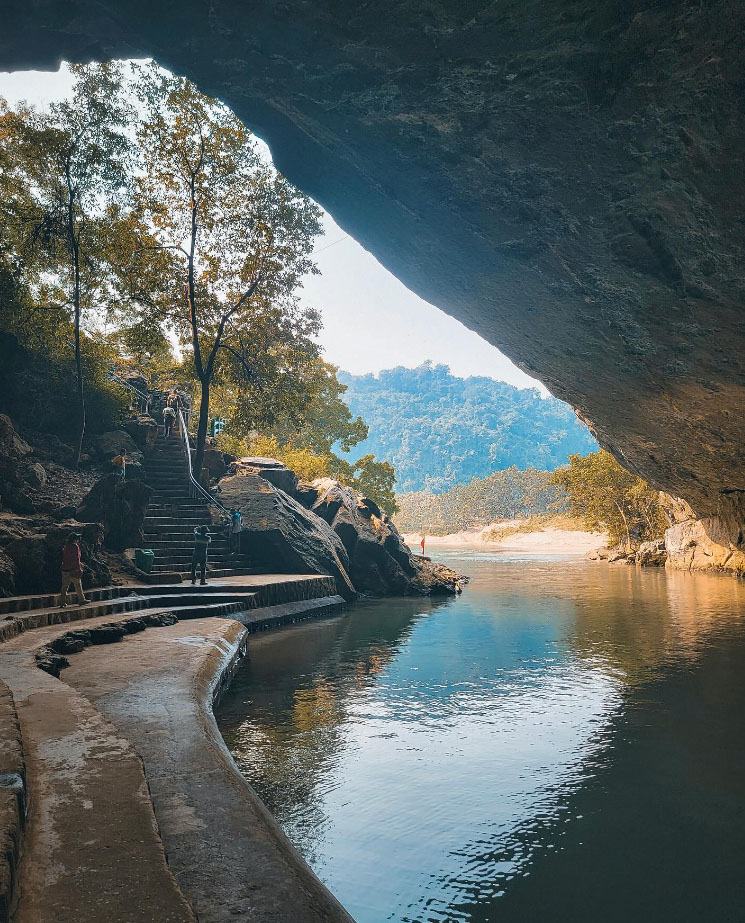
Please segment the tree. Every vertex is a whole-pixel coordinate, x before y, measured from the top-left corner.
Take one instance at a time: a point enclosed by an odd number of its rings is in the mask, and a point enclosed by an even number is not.
[[[295,293],[304,274],[316,271],[311,256],[314,239],[321,232],[319,208],[295,189],[263,159],[252,136],[228,108],[200,93],[190,82],[151,65],[138,68],[134,89],[144,108],[145,116],[137,131],[143,159],[143,171],[136,184],[136,211],[151,230],[157,245],[144,242],[131,266],[136,273],[152,253],[167,251],[183,294],[173,302],[161,302],[162,320],[190,345],[194,372],[201,390],[194,468],[201,470],[208,424],[212,383],[221,376],[231,382],[260,385],[270,376],[291,387],[294,370],[286,355],[293,355],[293,337],[301,338],[305,353],[319,324],[316,314],[301,309]]]
[[[392,517],[398,509],[394,492],[395,480],[395,470],[391,464],[385,461],[376,461],[374,455],[368,454],[361,458],[351,466],[353,474],[352,483],[355,488],[365,496],[374,500],[383,511]]]
[[[349,452],[352,447],[368,437],[368,428],[360,416],[354,416],[342,398],[348,387],[337,380],[338,368],[320,359],[308,363],[303,370],[303,379],[307,394],[305,405],[295,414],[277,420],[271,431],[282,442],[293,441],[309,448],[317,454],[331,453],[337,442],[342,452]]]
[[[631,552],[633,543],[659,537],[666,527],[658,493],[642,480],[624,469],[608,451],[601,450],[586,456],[574,455],[569,456],[569,465],[555,471],[551,481],[566,491],[572,513],[583,517],[588,528],[597,531],[606,531],[614,544],[624,542],[627,552]]]
[[[102,307],[111,277],[104,264],[103,245],[106,206],[124,194],[130,163],[130,144],[124,132],[130,116],[122,97],[120,68],[112,64],[70,65],[74,78],[71,100],[53,104],[44,113],[24,105],[11,109],[3,102],[0,111],[0,146],[3,150],[1,179],[4,193],[3,218],[8,227],[18,265],[34,266],[34,284],[31,288],[36,312],[61,310],[71,312],[77,400],[77,416],[74,435],[75,465],[79,463],[86,421],[84,366],[81,345],[81,328],[85,314]]]

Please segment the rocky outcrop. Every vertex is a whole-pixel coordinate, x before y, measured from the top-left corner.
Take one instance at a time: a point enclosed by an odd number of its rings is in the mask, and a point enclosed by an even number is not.
[[[39,463],[35,462],[28,467],[24,474],[24,480],[34,489],[38,490],[44,487],[47,482],[47,473],[43,466]]]
[[[34,476],[39,474],[35,470],[35,464],[29,459],[33,448],[17,434],[10,417],[0,413],[0,508],[5,508],[17,513],[28,513],[33,511],[33,499],[29,492],[35,485],[28,480],[34,481]]]
[[[220,483],[220,500],[226,507],[239,509],[242,513],[244,530],[241,536],[241,550],[259,565],[286,572],[328,574],[335,578],[339,594],[348,600],[354,597],[355,589],[349,577],[349,558],[341,540],[325,522],[307,510],[291,497],[258,475],[248,473],[226,477]]]
[[[18,594],[51,592],[59,589],[61,556],[62,548],[71,532],[81,533],[81,545],[84,568],[83,583],[85,587],[111,583],[111,574],[101,555],[103,528],[99,523],[90,523],[83,525],[75,521],[67,521],[46,527],[46,531],[21,535],[4,546],[4,554],[13,562],[15,589]]]
[[[142,454],[147,455],[151,452],[155,445],[158,432],[158,425],[154,419],[148,414],[139,414],[124,422],[123,427],[124,431],[131,437],[136,447]]]
[[[142,546],[144,540],[143,527],[146,510],[154,490],[139,480],[123,480],[113,473],[100,479],[84,498],[76,513],[76,519],[81,522],[103,524],[105,544],[111,551],[122,551],[127,548]]]
[[[0,596],[10,596],[15,595],[15,565],[12,559],[0,548]]]
[[[745,574],[745,492],[737,491],[724,495],[720,501],[718,515],[700,519],[687,515],[691,509],[684,504],[679,506],[677,513],[678,520],[665,532],[665,547],[669,565],[674,568],[693,570],[708,570],[738,574]]]
[[[287,494],[295,496],[298,480],[297,476],[281,462],[276,459],[265,457],[252,456],[238,458],[230,464],[229,469],[232,474],[242,475],[249,474],[259,475]]]
[[[224,475],[228,469],[228,467],[225,462],[224,453],[214,446],[206,445],[205,450],[203,464],[203,468],[207,469],[210,479],[218,479]]]
[[[388,516],[373,502],[333,479],[321,479],[311,484],[299,483],[295,498],[249,469],[255,465],[237,465],[238,472],[220,481],[220,498],[225,507],[237,507],[243,514],[242,548],[258,563],[276,567],[278,561],[285,570],[330,574],[336,578],[340,594],[349,599],[355,591],[370,595],[432,595],[459,592],[464,579],[447,568],[412,554]],[[275,459],[260,459],[282,484],[297,484],[296,475]]]
[[[299,495],[312,511],[326,521],[341,539],[350,558],[350,577],[359,591],[375,596],[453,593],[460,591],[462,578],[449,569],[413,554],[388,516],[380,510],[375,502],[333,479],[324,478],[314,481],[312,485],[304,484]]]
[[[642,566],[664,566],[667,561],[667,553],[664,538],[653,540],[642,543],[636,553],[635,558],[636,562]]]
[[[68,5],[43,1],[11,5],[0,32],[0,65],[5,69],[57,67],[59,60],[153,56],[226,102],[269,143],[280,171],[329,210],[338,222],[415,292],[459,318],[575,407],[622,462],[655,485],[690,500],[698,516],[715,516],[720,491],[745,488],[743,395],[745,391],[745,329],[742,324],[745,265],[742,156],[745,149],[745,6],[736,0],[596,2],[466,4],[389,0],[366,4],[295,0],[251,7],[237,0],[211,4],[185,0],[175,18],[164,0],[152,0],[146,17],[135,0],[82,0]]]
[[[95,437],[91,441],[91,449],[100,461],[104,463],[109,462],[123,449],[126,453],[128,465],[132,464],[143,465],[143,454],[130,433],[123,430],[115,430],[107,432]]]

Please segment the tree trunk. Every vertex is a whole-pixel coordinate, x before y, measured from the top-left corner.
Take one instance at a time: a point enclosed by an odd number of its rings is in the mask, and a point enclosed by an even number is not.
[[[193,463],[193,475],[196,481],[201,483],[201,474],[203,465],[208,424],[209,416],[209,401],[210,379],[206,377],[201,380],[201,393],[199,419],[197,433],[195,453]]]
[[[73,267],[74,275],[73,300],[74,312],[74,341],[77,397],[77,426],[75,436],[73,468],[79,467],[86,422],[84,389],[80,337],[81,314],[80,295],[80,261],[79,242],[75,235],[72,209],[69,211],[69,230],[72,246]]]
[[[79,299],[77,297],[75,307],[75,329],[74,333],[75,349],[75,359],[78,412],[77,427],[75,437],[73,467],[79,468],[86,422],[85,399],[84,390],[81,351],[80,346],[80,312]]]

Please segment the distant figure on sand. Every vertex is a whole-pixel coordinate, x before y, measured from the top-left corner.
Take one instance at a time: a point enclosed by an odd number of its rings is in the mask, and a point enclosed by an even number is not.
[[[422,556],[424,556],[425,550],[425,535],[422,535],[420,545],[421,543],[421,550]]]
[[[232,555],[238,552],[240,544],[240,536],[242,529],[242,515],[237,509],[233,508],[231,513],[228,542],[229,552]]]
[[[79,604],[81,605],[90,601],[85,597],[81,581],[83,571],[82,564],[81,550],[79,542],[80,537],[79,533],[71,533],[62,549],[62,559],[61,566],[62,582],[59,600],[59,607],[64,608],[67,604],[67,591],[71,582],[74,586]]]
[[[191,582],[193,586],[196,582],[196,572],[199,567],[201,573],[200,585],[206,585],[206,572],[208,548],[211,541],[211,537],[208,526],[204,525],[194,529],[194,548],[192,556],[191,569]]]
[[[166,406],[163,410],[164,432],[165,438],[169,438],[176,419],[176,412],[172,406]]]
[[[112,459],[112,471],[124,480],[126,473],[126,453],[124,448],[122,448],[119,454]]]

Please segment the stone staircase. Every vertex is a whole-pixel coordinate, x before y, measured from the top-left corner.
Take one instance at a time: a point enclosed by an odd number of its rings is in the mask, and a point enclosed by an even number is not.
[[[209,524],[212,536],[208,557],[207,579],[246,575],[255,572],[246,556],[239,553],[231,555],[228,549],[227,525],[212,525],[209,502],[190,497],[187,466],[180,435],[175,432],[167,440],[159,430],[155,448],[146,461],[146,481],[154,490],[144,523],[144,547],[152,550],[155,556],[152,572],[155,576],[177,575],[184,579],[190,578],[191,557],[194,544],[193,530],[200,525]]]

